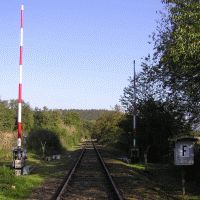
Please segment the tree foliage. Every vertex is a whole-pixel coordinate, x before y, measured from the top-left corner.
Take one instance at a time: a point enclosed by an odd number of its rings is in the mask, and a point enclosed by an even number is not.
[[[157,152],[167,152],[168,142],[169,137],[173,137],[180,134],[188,134],[193,123],[199,118],[200,94],[199,90],[200,86],[200,31],[200,3],[196,0],[162,0],[166,7],[166,12],[161,12],[161,17],[162,17],[152,38],[154,45],[154,54],[145,58],[142,63],[142,71],[136,76],[136,91],[137,95],[136,102],[134,102],[133,93],[134,90],[132,77],[129,80],[130,85],[124,88],[124,93],[120,100],[126,111],[129,117],[133,114],[133,109],[134,103],[136,103],[137,117],[137,136],[140,147],[144,152],[146,147],[150,147],[155,150],[157,147]],[[128,116],[129,124],[133,124]],[[126,125],[125,130],[128,131]]]
[[[15,127],[15,112],[11,109],[9,109],[8,102],[4,101],[5,102],[1,101],[0,102],[0,131],[13,131]]]
[[[81,123],[80,117],[78,113],[70,111],[70,112],[65,113],[63,117],[64,119],[64,124],[67,125],[78,125],[78,127]]]
[[[154,49],[155,51],[152,59],[154,62],[153,66],[150,65],[152,78],[154,82],[161,83],[163,88],[173,100],[180,105],[181,109],[184,109],[187,115],[191,117],[191,121],[198,117],[200,97],[199,87],[200,88],[200,40],[200,3],[196,0],[167,0],[163,1],[166,4],[167,14],[163,14],[161,22],[157,28],[157,32],[153,35]]]
[[[167,155],[169,148],[169,138],[186,133],[188,127],[183,123],[181,121],[176,113],[171,111],[167,102],[163,103],[159,101],[155,101],[154,99],[148,99],[138,105],[137,132],[137,136],[138,144],[142,152],[150,151],[149,157],[151,161],[155,161],[162,160],[163,155]]]
[[[93,124],[89,122],[83,122],[80,117],[78,113],[74,112],[65,112],[65,110],[57,109],[48,109],[46,106],[41,109],[38,108],[32,109],[28,103],[24,102],[22,104],[22,135],[28,135],[29,148],[37,150],[35,149],[39,148],[37,152],[41,153],[41,148],[46,142],[46,150],[48,150],[47,154],[57,150],[60,151],[61,146],[65,148],[70,148],[78,143],[82,138],[89,137],[93,128]],[[11,100],[9,101],[0,101],[0,131],[2,135],[5,132],[17,132],[17,120],[18,100]],[[61,145],[59,148],[58,145]]]
[[[13,100],[13,99],[9,101],[0,101],[0,131],[15,131],[17,128],[17,116],[18,104],[17,100]],[[22,105],[22,119],[23,121],[22,130],[27,133],[32,129],[34,121],[33,116],[33,112],[29,104],[25,102],[23,102]]]
[[[113,113],[108,113],[104,114],[96,120],[94,127],[94,130],[93,137],[97,139],[102,143],[107,144],[115,144],[119,141],[119,137],[122,132],[122,130],[119,126],[119,124],[122,118],[123,118],[123,114],[119,112],[111,112]]]
[[[34,119],[33,112],[29,104],[27,103],[23,103],[22,106],[22,111],[23,111],[22,113],[23,125],[22,127],[24,132],[26,132],[26,134],[30,132],[30,131],[33,127],[34,123]]]
[[[66,110],[66,109],[62,111],[63,113],[64,114],[68,112],[78,113],[80,117],[81,120],[86,121],[93,121],[91,120],[95,121],[97,119],[103,114],[108,113],[113,111],[102,109],[70,109]]]

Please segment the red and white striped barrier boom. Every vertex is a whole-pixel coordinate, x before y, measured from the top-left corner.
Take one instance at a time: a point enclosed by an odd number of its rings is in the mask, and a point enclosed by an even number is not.
[[[22,139],[22,76],[23,60],[23,36],[24,20],[24,5],[21,5],[20,20],[20,54],[19,63],[20,77],[19,81],[18,98],[18,135],[17,146],[20,147],[21,147]]]

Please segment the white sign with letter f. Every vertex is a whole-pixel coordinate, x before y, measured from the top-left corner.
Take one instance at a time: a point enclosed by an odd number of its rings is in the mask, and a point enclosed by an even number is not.
[[[175,146],[174,156],[175,160],[175,165],[193,165],[194,163],[194,149],[193,151],[194,147],[193,142],[187,141],[178,141]]]

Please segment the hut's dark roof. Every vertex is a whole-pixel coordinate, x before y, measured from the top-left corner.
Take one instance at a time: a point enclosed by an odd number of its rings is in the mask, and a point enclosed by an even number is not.
[[[180,141],[191,141],[200,143],[200,137],[190,136],[191,135],[187,135],[183,136],[179,136],[169,140],[175,142]]]

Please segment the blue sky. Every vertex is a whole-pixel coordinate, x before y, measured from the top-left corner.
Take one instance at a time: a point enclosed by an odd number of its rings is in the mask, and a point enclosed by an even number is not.
[[[45,0],[41,1],[37,0],[32,1],[28,0],[20,1],[7,0],[0,2],[1,11],[0,18],[0,99],[17,99],[19,72],[19,40],[20,36],[19,21],[20,5],[24,2],[25,10],[24,40],[23,81],[23,97],[24,101],[29,102],[32,107],[65,108],[67,109],[74,108],[82,109],[101,108],[109,109],[119,103],[119,99],[123,92],[123,88],[128,85],[128,77],[132,75],[132,63],[135,58],[138,72],[140,69],[141,58],[152,52],[152,46],[148,44],[149,36],[155,29],[156,25],[156,20],[160,18],[155,12],[164,8],[159,0],[142,0],[138,1],[128,0],[56,0],[49,1]]]

